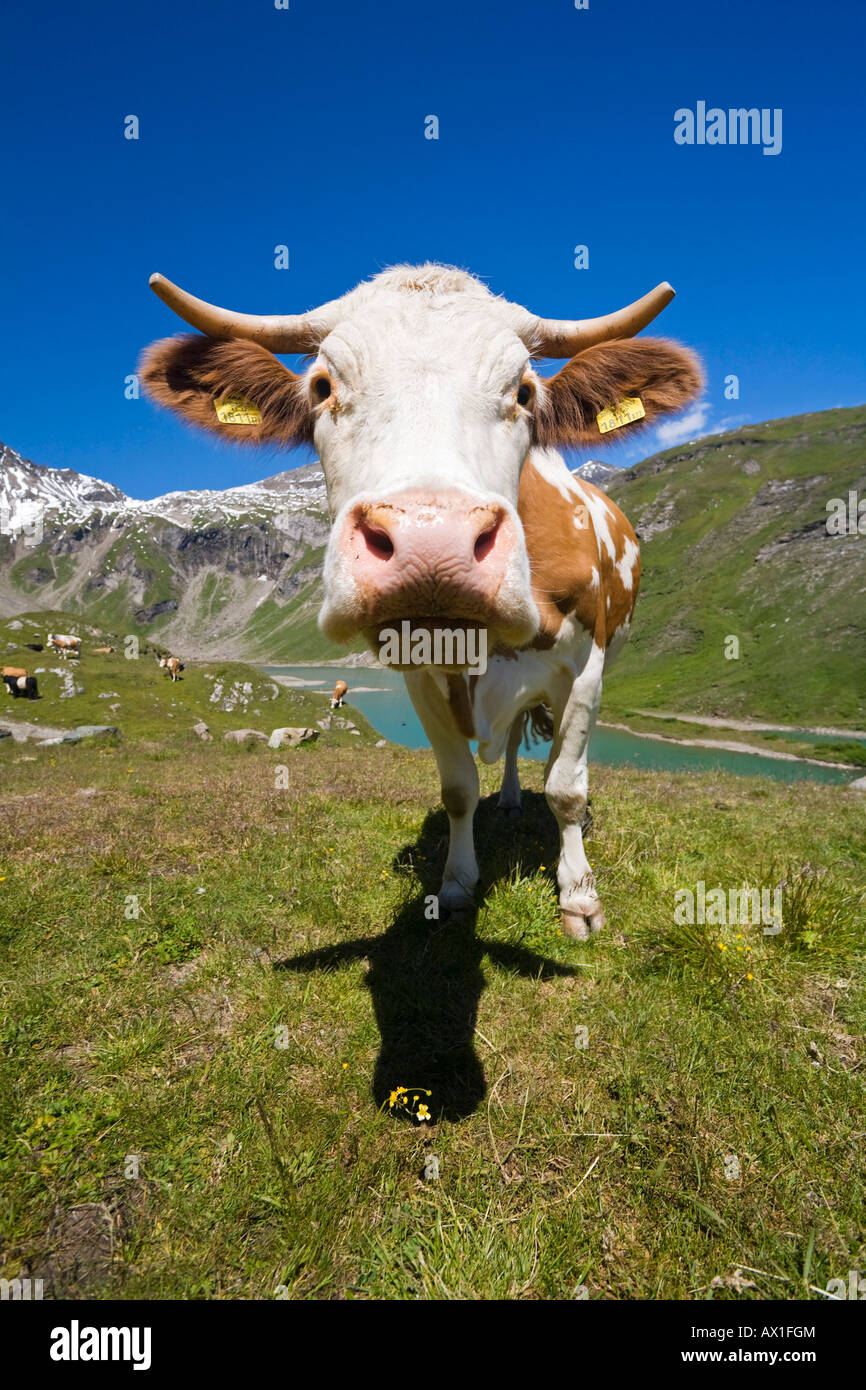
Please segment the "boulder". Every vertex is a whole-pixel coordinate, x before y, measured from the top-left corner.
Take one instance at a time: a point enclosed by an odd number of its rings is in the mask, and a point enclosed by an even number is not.
[[[275,748],[287,747],[291,748],[296,747],[305,742],[313,740],[319,737],[319,731],[312,728],[286,727],[273,730],[268,741],[268,747]]]
[[[193,732],[203,741],[213,741],[213,736],[207,725],[204,721],[200,721],[193,726]]]
[[[257,741],[266,742],[267,738],[265,734],[259,731],[250,729],[228,730],[224,735],[224,740],[239,744],[242,744],[249,741]]]
[[[855,780],[848,784],[849,788],[864,792],[866,792],[866,776],[864,776]]]
[[[62,741],[69,743],[78,743],[82,738],[101,737],[110,737],[119,735],[119,730],[117,726],[99,725],[86,725],[78,726],[64,734]]]

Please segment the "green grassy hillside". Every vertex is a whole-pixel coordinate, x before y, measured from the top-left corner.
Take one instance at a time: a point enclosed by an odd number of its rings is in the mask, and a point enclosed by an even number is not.
[[[606,682],[606,713],[644,708],[796,722],[866,726],[866,535],[828,536],[826,503],[833,497],[847,499],[850,489],[866,498],[866,407],[810,414],[748,427],[672,449],[645,461],[609,486],[610,495],[623,507],[641,537],[644,577],[630,641]],[[725,659],[727,638],[739,640],[739,659]]]
[[[287,689],[244,663],[227,661],[187,662],[180,680],[174,684],[156,662],[163,648],[142,641],[137,660],[124,657],[123,637],[65,612],[30,613],[0,622],[0,652],[2,663],[36,672],[41,699],[33,701],[0,693],[0,724],[11,728],[16,722],[33,724],[41,728],[66,730],[82,724],[117,725],[123,739],[150,739],[169,744],[197,742],[192,726],[203,720],[217,738],[228,730],[249,727],[268,734],[276,727],[311,726],[328,715],[330,690],[319,693]],[[43,642],[47,631],[78,633],[82,638],[81,661],[63,660],[58,653],[29,651],[25,642]],[[347,706],[340,714],[357,726],[361,737],[335,727],[321,734],[326,740],[342,747],[376,740],[377,736],[361,713]],[[117,645],[112,655],[96,654],[93,647]]]

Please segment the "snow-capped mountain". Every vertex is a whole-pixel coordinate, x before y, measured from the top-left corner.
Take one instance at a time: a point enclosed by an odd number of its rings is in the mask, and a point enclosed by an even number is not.
[[[112,484],[69,469],[55,469],[33,463],[0,442],[0,516],[4,535],[32,529],[36,518],[49,516],[66,522],[83,521],[94,515],[125,517],[157,517],[181,523],[203,518],[224,519],[259,511],[269,515],[282,512],[326,507],[324,478],[318,463],[280,473],[261,481],[224,490],[194,490],[173,492],[150,500],[133,499]]]
[[[574,471],[575,475],[593,484],[604,491],[612,478],[621,474],[623,470],[617,467],[599,461],[589,460]]]
[[[112,485],[77,472],[42,467],[0,444],[0,607],[10,615],[38,609],[84,614],[121,632],[143,632],[174,644],[188,655],[285,658],[334,654],[315,629],[315,615],[319,607],[321,562],[329,528],[323,473],[317,463],[273,475],[261,481],[221,491],[206,489],[174,492],[149,500],[133,499]]]
[[[71,519],[81,519],[96,510],[121,506],[129,501],[121,490],[101,480],[70,470],[45,467],[24,459],[9,447],[0,443],[0,513],[4,535],[31,528],[37,515],[50,511]]]

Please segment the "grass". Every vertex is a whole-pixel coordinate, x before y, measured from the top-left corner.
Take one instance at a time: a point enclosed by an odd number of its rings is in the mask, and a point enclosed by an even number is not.
[[[525,814],[507,830],[489,799],[476,816],[484,886],[476,912],[450,924],[425,918],[448,836],[431,754],[353,742],[276,754],[265,749],[130,739],[118,748],[0,746],[5,792],[0,823],[0,907],[4,1033],[0,1130],[0,1274],[45,1277],[54,1296],[174,1298],[571,1298],[581,1283],[593,1298],[808,1298],[866,1260],[862,1144],[866,1123],[862,1073],[864,868],[863,797],[832,786],[593,769],[590,851],[610,924],[592,944],[559,935],[552,873],[557,849],[537,764],[524,763]],[[784,931],[676,924],[673,894],[700,881],[724,886],[784,884]],[[387,1103],[398,1085],[430,1091],[431,1126],[397,1117]],[[276,763],[289,765],[289,788],[276,786]],[[494,791],[495,771],[481,771],[485,794]]]

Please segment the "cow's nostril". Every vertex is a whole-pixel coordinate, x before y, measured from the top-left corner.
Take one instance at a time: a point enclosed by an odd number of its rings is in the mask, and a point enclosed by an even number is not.
[[[358,529],[363,537],[368,550],[372,554],[381,559],[388,560],[394,553],[394,545],[389,535],[383,530],[372,526],[364,520],[359,520]]]
[[[490,527],[479,535],[474,544],[474,553],[476,561],[480,563],[489,555],[494,546],[501,522],[498,518]]]

